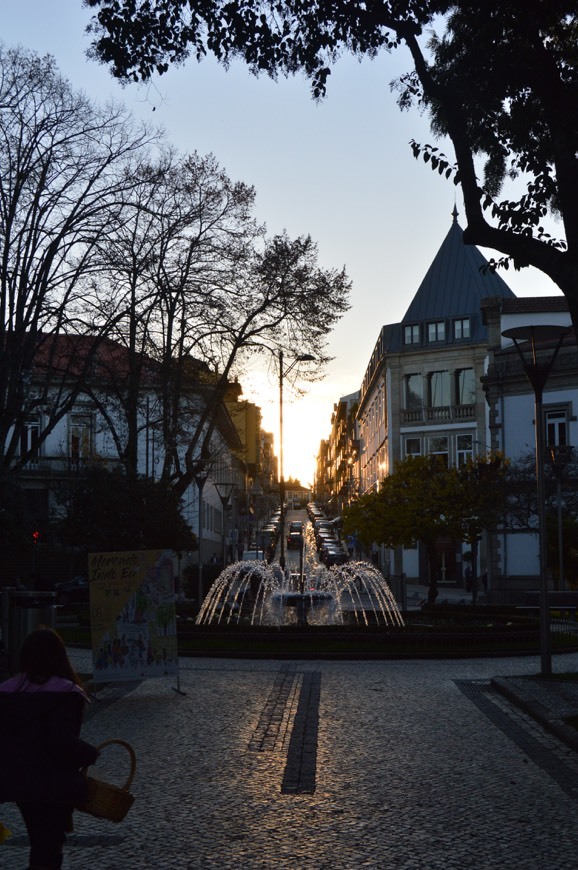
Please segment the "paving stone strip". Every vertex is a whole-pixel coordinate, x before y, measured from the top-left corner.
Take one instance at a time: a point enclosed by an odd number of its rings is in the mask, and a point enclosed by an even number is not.
[[[261,752],[266,751],[272,752],[279,749],[279,743],[283,744],[285,735],[290,727],[290,718],[291,709],[294,703],[299,681],[295,666],[283,666],[275,678],[274,683],[249,743],[249,750]]]
[[[468,697],[488,718],[498,728],[508,737],[527,755],[529,759],[547,773],[572,800],[578,801],[578,785],[574,772],[569,769],[568,764],[560,760],[555,753],[549,750],[543,741],[538,740],[525,728],[518,723],[496,703],[497,695],[490,682],[455,681],[460,691]]]
[[[271,690],[249,743],[249,751],[264,752],[287,752],[280,791],[285,794],[313,794],[315,790],[321,682],[321,673],[309,671],[300,673],[294,665],[283,665],[276,676]]]
[[[304,675],[299,699],[299,703],[293,726],[285,770],[281,789],[282,793],[297,794],[311,794],[315,793],[317,755],[317,744],[319,724],[319,709],[321,685],[321,674],[317,672],[309,672]]]

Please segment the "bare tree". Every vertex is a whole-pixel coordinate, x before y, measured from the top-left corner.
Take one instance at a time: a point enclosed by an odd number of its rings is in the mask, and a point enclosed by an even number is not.
[[[92,348],[96,349],[98,336],[108,328],[105,324],[93,331],[94,323],[78,320],[79,300],[87,294],[88,280],[99,267],[95,244],[119,221],[131,177],[125,170],[127,161],[151,143],[154,134],[144,128],[136,129],[125,109],[112,105],[100,109],[78,93],[59,74],[51,57],[41,58],[23,49],[7,49],[0,45],[0,465],[16,469],[27,460],[25,429],[28,421],[42,413],[44,423],[38,438],[42,441],[73,404],[91,362],[85,339],[82,358],[71,351],[72,336],[65,354],[57,337],[66,333],[79,337],[89,329],[94,337]]]
[[[126,352],[124,365],[112,354],[107,391],[93,394],[113,431],[117,446],[129,473],[137,473],[139,430],[153,425],[161,435],[163,461],[162,474],[181,494],[192,481],[200,459],[205,463],[213,450],[215,429],[231,382],[253,354],[287,345],[298,353],[313,352],[321,365],[324,361],[324,338],[347,307],[349,283],[344,273],[319,269],[316,248],[309,237],[290,240],[284,235],[270,240],[253,218],[254,189],[230,180],[212,156],[202,158],[195,154],[180,159],[169,153],[159,163],[140,168],[132,202],[126,205],[123,225],[105,239],[100,251],[109,275],[94,288],[107,321],[114,310],[115,326],[110,334]]]

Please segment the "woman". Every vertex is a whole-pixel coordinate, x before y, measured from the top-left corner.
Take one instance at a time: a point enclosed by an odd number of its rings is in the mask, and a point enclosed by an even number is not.
[[[99,750],[79,738],[86,697],[82,684],[71,665],[61,638],[50,628],[41,628],[28,635],[23,644],[20,657],[20,673],[0,685],[0,802],[16,802],[27,827],[30,844],[29,870],[58,870],[62,865],[62,851],[74,806],[85,798],[84,777],[80,769],[95,763]]]

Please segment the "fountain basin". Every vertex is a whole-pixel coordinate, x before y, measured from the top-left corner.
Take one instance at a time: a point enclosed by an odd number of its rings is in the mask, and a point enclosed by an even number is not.
[[[283,625],[276,628],[268,626],[248,626],[239,624],[198,626],[191,622],[179,623],[179,654],[184,655],[239,658],[302,659],[336,659],[361,660],[478,658],[484,656],[537,655],[539,650],[539,623],[537,618],[524,617],[508,625],[490,625],[481,608],[478,613],[479,625],[469,624],[469,613],[454,614],[454,622],[449,626],[446,619],[423,621],[424,613],[405,613],[407,622],[403,627],[350,624],[346,625]],[[557,632],[552,637],[554,652],[576,651],[576,637]]]

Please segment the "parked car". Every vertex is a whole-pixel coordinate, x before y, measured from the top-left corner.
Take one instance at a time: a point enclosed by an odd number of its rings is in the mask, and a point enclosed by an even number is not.
[[[323,530],[316,532],[315,538],[318,551],[322,549],[323,543],[330,542],[338,544],[339,542],[333,530],[327,530],[323,529]]]
[[[89,601],[89,584],[87,575],[80,575],[72,579],[55,584],[56,600],[57,604],[65,606],[72,603],[84,603]]]
[[[245,549],[242,556],[242,561],[265,561],[266,557],[266,554],[263,549]]]

